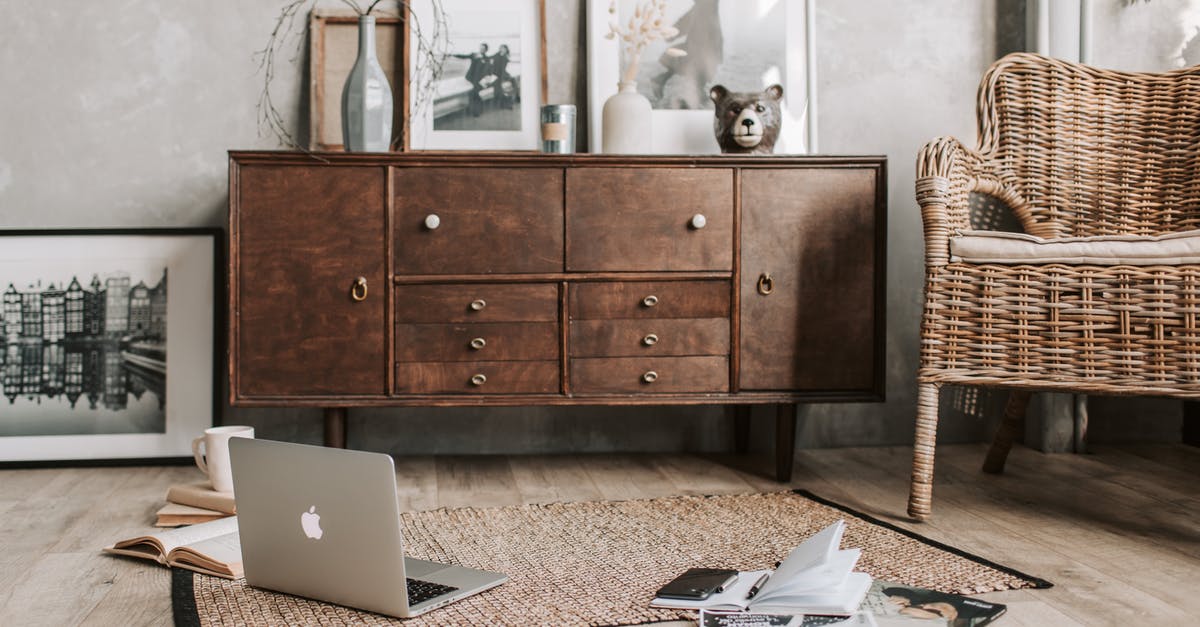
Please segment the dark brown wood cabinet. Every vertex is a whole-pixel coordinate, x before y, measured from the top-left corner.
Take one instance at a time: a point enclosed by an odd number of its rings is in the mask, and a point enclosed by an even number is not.
[[[877,157],[645,157],[493,153],[323,154],[232,152],[230,169],[230,402],[244,406],[529,405],[748,404],[879,400],[883,399],[885,160]],[[795,412],[780,411],[779,435],[780,475],[789,473]],[[345,413],[327,411],[327,439],[344,443]]]

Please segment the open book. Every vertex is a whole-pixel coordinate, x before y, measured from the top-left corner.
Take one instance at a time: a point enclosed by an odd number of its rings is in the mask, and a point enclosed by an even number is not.
[[[741,571],[737,581],[726,589],[703,600],[689,600],[654,598],[651,607],[694,609],[743,610],[764,613],[850,614],[858,608],[872,583],[870,575],[852,571],[861,555],[861,549],[838,550],[845,527],[844,521],[838,521],[810,538],[792,551],[776,570]],[[761,586],[754,595],[749,594],[755,586]]]
[[[121,541],[103,549],[104,552],[153,560],[165,565],[183,568],[210,575],[231,579],[236,579],[244,576],[236,516],[141,536]]]

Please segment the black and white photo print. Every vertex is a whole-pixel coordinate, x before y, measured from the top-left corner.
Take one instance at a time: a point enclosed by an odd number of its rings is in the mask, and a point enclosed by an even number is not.
[[[444,61],[442,78],[438,82],[434,105],[434,131],[521,131],[521,16],[517,10],[472,10],[453,14],[448,21],[449,36],[448,47],[450,52]]]

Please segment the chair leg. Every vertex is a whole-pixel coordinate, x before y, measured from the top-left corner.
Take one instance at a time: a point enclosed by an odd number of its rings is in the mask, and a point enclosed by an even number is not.
[[[1014,441],[1023,430],[1026,412],[1031,396],[1031,392],[1023,390],[1013,390],[1010,394],[1002,420],[997,430],[990,448],[988,452],[982,468],[984,472],[996,474],[1002,473],[1009,453]]]
[[[918,384],[917,413],[911,484],[907,511],[909,516],[917,520],[925,520],[930,516],[931,507],[933,472],[938,414],[939,384],[929,383]]]

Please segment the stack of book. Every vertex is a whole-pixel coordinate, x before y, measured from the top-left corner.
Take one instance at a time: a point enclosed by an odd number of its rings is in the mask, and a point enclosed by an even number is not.
[[[237,514],[233,492],[218,492],[212,489],[208,481],[194,483],[173,485],[169,489],[166,496],[167,503],[157,511],[156,527],[177,527],[216,520]]]

